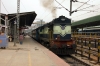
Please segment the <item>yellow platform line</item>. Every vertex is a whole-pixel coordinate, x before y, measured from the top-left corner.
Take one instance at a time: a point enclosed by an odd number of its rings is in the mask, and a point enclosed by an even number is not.
[[[29,50],[28,56],[29,62],[29,66],[32,66],[31,57],[30,51]]]

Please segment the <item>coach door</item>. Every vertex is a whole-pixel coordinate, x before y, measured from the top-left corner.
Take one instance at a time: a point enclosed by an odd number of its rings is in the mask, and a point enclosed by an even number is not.
[[[49,41],[53,40],[52,39],[52,31],[53,30],[49,29]]]

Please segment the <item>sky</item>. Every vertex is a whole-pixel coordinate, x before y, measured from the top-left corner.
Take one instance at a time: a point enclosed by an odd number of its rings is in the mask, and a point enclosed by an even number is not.
[[[20,12],[29,12],[34,11],[38,14],[37,15],[35,20],[42,20],[46,22],[48,22],[52,21],[52,19],[59,17],[61,15],[63,15],[67,17],[73,19],[71,20],[76,21],[91,17],[97,15],[99,15],[100,13],[100,0],[76,0],[79,2],[73,2],[72,5],[72,11],[76,10],[78,8],[79,11],[75,12],[70,16],[68,11],[64,9],[67,8],[69,11],[70,7],[70,0],[57,0],[55,1],[51,0],[20,0]],[[17,13],[17,0],[1,0],[1,10],[0,12],[3,13],[9,14],[10,13]],[[56,1],[57,1],[61,4],[63,5],[63,7],[66,7],[64,8],[63,9],[62,6],[58,4]],[[88,2],[86,3],[84,5],[84,2]],[[61,8],[59,8],[60,6]]]

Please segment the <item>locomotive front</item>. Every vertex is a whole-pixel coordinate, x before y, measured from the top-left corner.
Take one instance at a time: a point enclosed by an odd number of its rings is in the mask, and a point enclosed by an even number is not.
[[[52,24],[53,22],[53,33],[52,34],[53,38],[50,42],[51,47],[53,52],[59,55],[64,55],[71,54],[75,53],[76,44],[75,43],[71,38],[71,20],[67,18],[64,16],[60,16],[60,17],[54,20],[53,20]]]

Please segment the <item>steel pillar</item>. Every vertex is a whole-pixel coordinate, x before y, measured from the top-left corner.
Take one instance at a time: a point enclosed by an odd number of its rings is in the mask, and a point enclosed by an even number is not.
[[[5,34],[8,35],[8,15],[6,15],[5,18]]]

